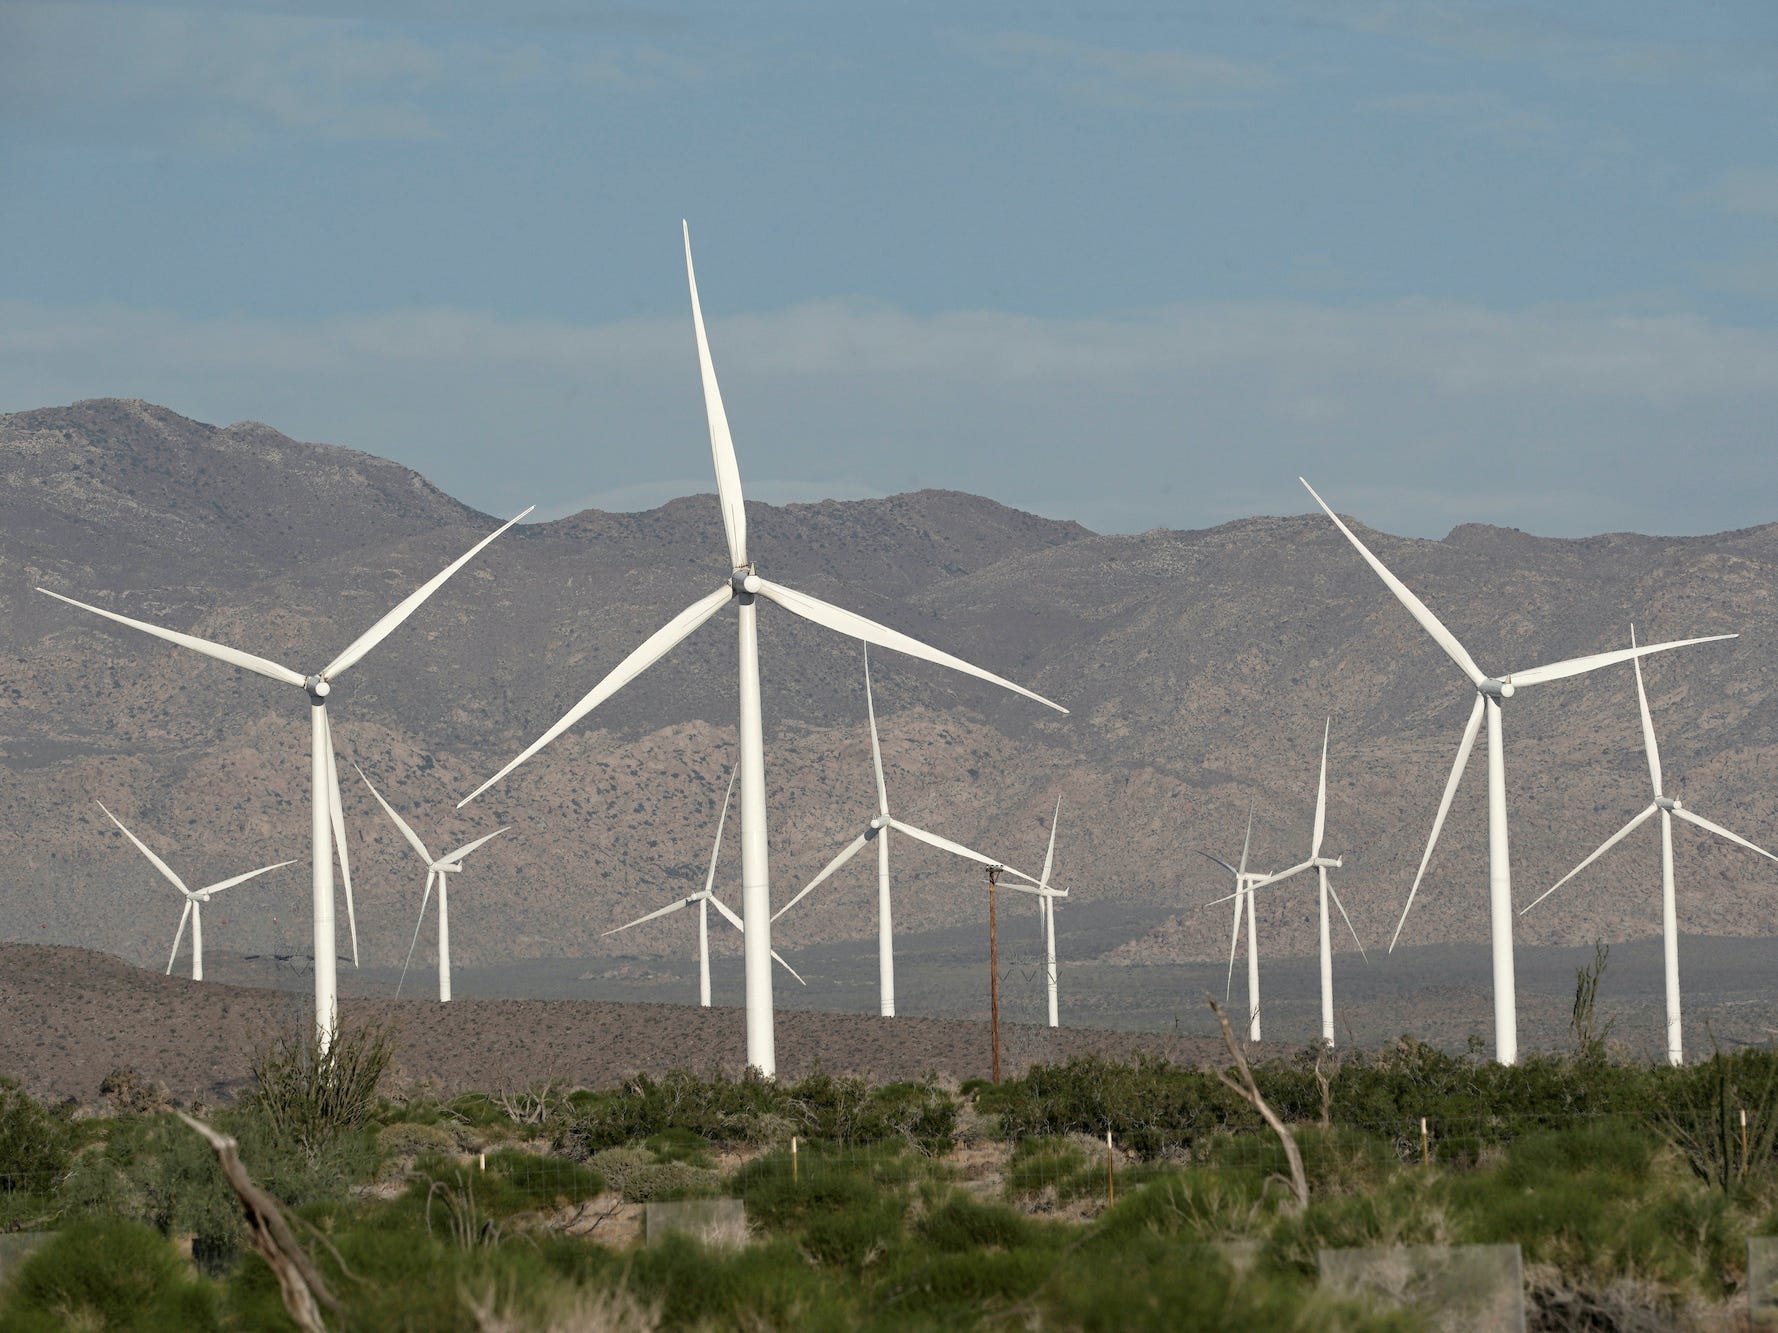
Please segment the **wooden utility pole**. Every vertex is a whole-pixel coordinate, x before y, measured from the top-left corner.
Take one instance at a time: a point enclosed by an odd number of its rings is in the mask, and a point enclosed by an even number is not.
[[[987,870],[988,885],[990,964],[991,977],[990,994],[991,1056],[991,1081],[998,1086],[1000,1080],[1000,1051],[999,1026],[996,908],[996,885],[1002,866],[989,866]]]

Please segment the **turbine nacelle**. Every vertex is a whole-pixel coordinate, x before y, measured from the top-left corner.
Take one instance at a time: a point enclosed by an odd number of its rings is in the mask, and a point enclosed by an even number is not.
[[[749,566],[732,572],[729,582],[731,587],[737,595],[751,596],[757,594],[762,586],[762,582]]]
[[[1476,687],[1479,693],[1486,696],[1499,699],[1506,699],[1512,697],[1515,692],[1515,687],[1511,681],[1488,678],[1478,683]]]
[[[870,820],[869,827],[873,832],[880,831],[891,823],[890,816],[879,814]]]
[[[304,687],[311,697],[312,701],[319,703],[331,692],[331,684],[319,674],[307,678],[304,682]]]
[[[1680,810],[1683,804],[1678,799],[1657,795],[1654,799],[1653,803],[1657,808],[1671,812]]]

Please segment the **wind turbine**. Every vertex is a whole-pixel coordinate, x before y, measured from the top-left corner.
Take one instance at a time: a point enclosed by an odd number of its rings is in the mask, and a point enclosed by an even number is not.
[[[1709,636],[1584,656],[1494,677],[1483,672],[1465,648],[1412,591],[1396,578],[1338,517],[1303,478],[1298,477],[1313,498],[1418,623],[1469,679],[1477,694],[1434,819],[1429,839],[1408,899],[1390,945],[1392,952],[1410,910],[1485,716],[1488,736],[1489,888],[1497,1062],[1510,1065],[1517,1062],[1517,1041],[1509,846],[1502,730],[1502,703],[1521,687],[1574,676],[1637,657],[1680,647],[1738,637],[1734,634]]]
[[[890,812],[870,680],[867,645],[865,649],[865,685],[879,812],[869,820],[864,830],[822,869],[820,873],[770,917],[775,922],[858,853],[867,843],[875,842],[877,850],[878,885],[880,1012],[883,1016],[894,1016],[895,1001],[888,832],[892,827],[913,838],[983,866],[1001,866],[1002,863],[938,835],[895,819]],[[1021,871],[1008,872],[1029,880]]]
[[[1250,872],[1246,869],[1251,840],[1253,809],[1251,803],[1239,866],[1233,866],[1214,854],[1200,850],[1199,854],[1228,870],[1234,878],[1236,892],[1209,905],[1233,899],[1234,905],[1227,981],[1225,987],[1225,1003],[1232,995],[1232,975],[1240,934],[1243,906],[1246,912],[1248,942],[1247,965],[1247,991],[1249,1015],[1248,1041],[1261,1041],[1260,993],[1255,912],[1252,891],[1254,885],[1265,880],[1267,876]]]
[[[740,806],[748,1065],[767,1077],[775,1077],[770,940],[770,902],[765,801],[764,753],[757,632],[757,600],[762,598],[818,625],[992,682],[1065,713],[1060,705],[987,671],[856,614],[760,577],[747,555],[745,514],[737,460],[713,365],[698,296],[687,227],[682,224],[695,337],[730,569],[720,587],[692,604],[649,637],[528,748],[458,804],[463,806],[509,773],[623,687],[733,601],[738,607]]]
[[[1661,821],[1662,916],[1667,1026],[1667,1055],[1671,1065],[1683,1064],[1675,880],[1672,838],[1673,815],[1776,861],[1778,857],[1723,827],[1684,808],[1680,801],[1665,794],[1658,747],[1639,662],[1633,662],[1640,716],[1653,797],[1652,802],[1546,892],[1521,911],[1521,915],[1551,895],[1657,812]],[[1635,645],[1634,625],[1630,635]]]
[[[701,891],[662,907],[622,926],[603,932],[604,937],[615,934],[697,903],[699,910],[700,1003],[702,1007],[712,1007],[708,923],[708,909],[712,904],[744,937],[745,931],[742,920],[714,894],[713,889],[726,816],[735,783],[736,772],[731,772],[731,778],[720,815],[705,885]],[[774,949],[770,956],[801,984],[807,986],[803,979]]]
[[[1316,870],[1319,883],[1319,926],[1322,1039],[1329,1048],[1335,1044],[1332,992],[1331,940],[1328,903],[1331,896],[1363,957],[1368,958],[1347,913],[1328,880],[1328,869],[1342,867],[1342,859],[1320,856],[1325,829],[1327,783],[1327,753],[1331,719],[1325,725],[1318,792],[1309,859],[1274,875],[1259,879],[1251,888],[1256,889],[1277,884],[1309,869]]]
[[[511,827],[506,826],[478,838],[435,859],[412,827],[395,811],[360,768],[354,765],[370,792],[427,867],[425,890],[414,934],[396,994],[399,998],[435,881],[439,902],[438,951],[439,998],[441,1003],[451,1001],[447,874],[461,873],[463,858]]]
[[[337,1028],[337,993],[334,901],[332,871],[333,847],[339,847],[356,966],[357,942],[347,860],[343,815],[326,701],[333,680],[354,665],[390,634],[473,556],[532,510],[528,508],[481,541],[393,608],[318,672],[307,676],[274,661],[197,637],[139,621],[38,587],[40,592],[113,621],[305,691],[311,705],[311,819],[313,932],[315,963],[315,1023],[319,1046],[330,1046]]]
[[[1046,956],[1046,980],[1049,1027],[1059,1027],[1058,1000],[1058,979],[1056,958],[1054,905],[1055,899],[1067,897],[1067,890],[1054,890],[1049,883],[1052,868],[1061,800],[1058,796],[1045,858],[1037,887],[1041,906]]]
[[[175,936],[166,972],[170,976],[188,919],[192,927],[192,980],[203,981],[203,956],[201,907],[212,895],[294,862],[287,861],[264,867],[192,891],[175,872],[100,802],[95,802],[99,807],[163,876],[184,894],[186,902]]]

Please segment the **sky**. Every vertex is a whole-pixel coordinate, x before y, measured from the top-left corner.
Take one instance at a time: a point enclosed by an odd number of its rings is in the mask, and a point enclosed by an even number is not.
[[[679,222],[689,220],[705,313],[749,498],[781,503],[951,487],[1107,532],[1204,527],[1253,514],[1307,513],[1302,473],[1339,509],[1392,532],[1435,537],[1472,520],[1554,535],[1711,532],[1778,520],[1778,8],[1768,1],[1481,3],[1477,0],[1248,0],[1237,3],[595,3],[590,0],[139,3],[0,3],[0,412],[113,396],[144,398],[216,425],[243,420],[393,458],[487,512],[637,509],[713,488],[685,282]]]

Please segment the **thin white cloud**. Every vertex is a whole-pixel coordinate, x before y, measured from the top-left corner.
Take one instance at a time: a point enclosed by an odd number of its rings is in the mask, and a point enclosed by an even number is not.
[[[705,69],[690,56],[655,49],[631,36],[587,35],[549,46],[525,30],[473,40],[448,27],[381,23],[347,15],[235,10],[200,6],[25,0],[6,5],[0,41],[0,123],[47,138],[240,149],[267,139],[392,140],[437,138],[466,95],[522,85],[637,91],[696,82]]]
[[[1636,315],[1574,306],[1503,310],[1427,300],[1354,307],[1275,301],[1181,306],[1090,318],[1048,319],[979,311],[923,315],[835,301],[713,321],[710,335],[751,496],[785,502],[946,486],[1102,528],[1182,527],[1301,507],[1292,478],[1306,470],[1347,495],[1377,498],[1367,522],[1435,536],[1463,516],[1564,533],[1616,529],[1704,532],[1778,517],[1778,486],[1769,467],[1770,422],[1778,417],[1778,334],[1681,313]],[[648,319],[589,326],[440,309],[304,321],[196,319],[153,311],[0,302],[0,405],[9,411],[96,396],[141,396],[211,422],[259,418],[296,437],[343,443],[404,461],[474,505],[500,511],[540,498],[555,512],[644,506],[708,486],[705,426],[683,320]]]
[[[1538,106],[1492,91],[1475,91],[1403,93],[1371,99],[1371,108],[1448,125],[1470,136],[1513,152],[1540,152],[1573,159],[1578,149],[1601,154],[1626,154],[1632,147],[1622,134],[1605,132]]]
[[[1279,75],[1269,66],[1183,50],[1115,48],[1065,40],[1033,33],[1004,33],[972,42],[976,53],[1001,65],[1028,70],[1070,95],[1105,105],[1123,107],[1190,107],[1244,104],[1279,87]]]
[[[1744,166],[1721,173],[1693,197],[1699,202],[1724,212],[1778,222],[1778,167]]]

